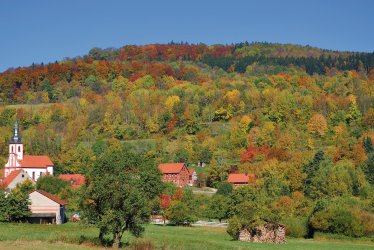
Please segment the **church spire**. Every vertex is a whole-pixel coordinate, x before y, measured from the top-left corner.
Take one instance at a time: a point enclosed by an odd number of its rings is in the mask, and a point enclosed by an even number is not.
[[[11,143],[14,144],[20,144],[21,142],[21,138],[19,132],[19,128],[18,121],[16,121],[14,125],[14,129],[13,136],[11,139]]]

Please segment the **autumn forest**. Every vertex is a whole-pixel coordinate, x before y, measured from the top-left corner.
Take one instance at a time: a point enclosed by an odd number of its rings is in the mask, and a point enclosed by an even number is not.
[[[289,226],[289,234],[298,237],[310,235],[317,231],[335,233],[353,237],[373,237],[374,230],[374,53],[339,52],[298,45],[263,43],[245,43],[226,45],[214,45],[179,43],[138,46],[128,45],[118,49],[92,48],[87,55],[46,64],[33,64],[27,67],[8,69],[0,74],[0,157],[2,167],[8,156],[8,145],[14,122],[18,119],[26,154],[49,155],[54,163],[56,173],[87,173],[93,166],[93,162],[110,146],[120,144],[127,145],[156,163],[171,162],[186,162],[198,172],[197,187],[221,188],[230,172],[253,173],[257,180],[246,189],[235,189],[223,199],[213,202],[227,204],[227,209],[222,216],[209,215],[213,218],[231,219],[229,230],[235,239],[235,226],[254,223],[245,219],[253,216],[249,211],[256,210],[258,218],[265,220],[272,216]],[[207,218],[206,208],[215,209],[212,202],[196,196],[193,205],[187,204],[184,209],[198,218]],[[165,193],[173,198],[175,190]],[[197,163],[204,163],[204,167],[198,167]]]

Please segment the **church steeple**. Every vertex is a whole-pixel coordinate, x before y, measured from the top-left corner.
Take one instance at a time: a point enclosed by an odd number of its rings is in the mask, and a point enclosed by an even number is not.
[[[23,145],[21,139],[21,137],[19,131],[19,126],[17,120],[14,125],[13,135],[11,139],[11,141],[9,145],[9,155],[15,155],[18,161],[19,160],[23,160]]]
[[[14,125],[14,130],[13,135],[11,139],[11,144],[21,144],[22,142],[21,143],[21,138],[19,132],[19,128],[18,121],[16,121]]]

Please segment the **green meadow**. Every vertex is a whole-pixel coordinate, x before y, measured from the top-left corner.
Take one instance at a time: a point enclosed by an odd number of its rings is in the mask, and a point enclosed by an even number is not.
[[[152,245],[157,249],[176,249],[201,250],[205,249],[209,250],[222,249],[297,249],[301,250],[312,249],[374,249],[374,243],[367,240],[330,240],[320,237],[320,240],[300,239],[288,238],[286,244],[280,245],[267,244],[232,241],[223,228],[193,227],[182,227],[147,225],[144,236],[140,239],[136,239],[130,235],[126,235],[123,240],[125,249],[141,249],[139,245]],[[97,229],[93,227],[87,227],[79,224],[69,223],[62,225],[44,225],[22,224],[5,224],[0,224],[0,249],[83,249],[102,248],[95,244],[98,233]]]

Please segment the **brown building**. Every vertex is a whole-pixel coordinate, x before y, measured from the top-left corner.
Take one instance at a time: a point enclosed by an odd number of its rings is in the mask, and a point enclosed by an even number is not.
[[[163,176],[162,177],[162,181],[165,182],[170,182],[174,183],[177,187],[189,186],[192,180],[192,177],[190,180],[190,175],[192,174],[187,167],[187,164],[183,163],[164,163],[159,165],[159,168]]]
[[[256,181],[256,178],[254,174],[229,174],[229,176],[227,182],[231,183],[234,187],[240,186],[247,185]]]

